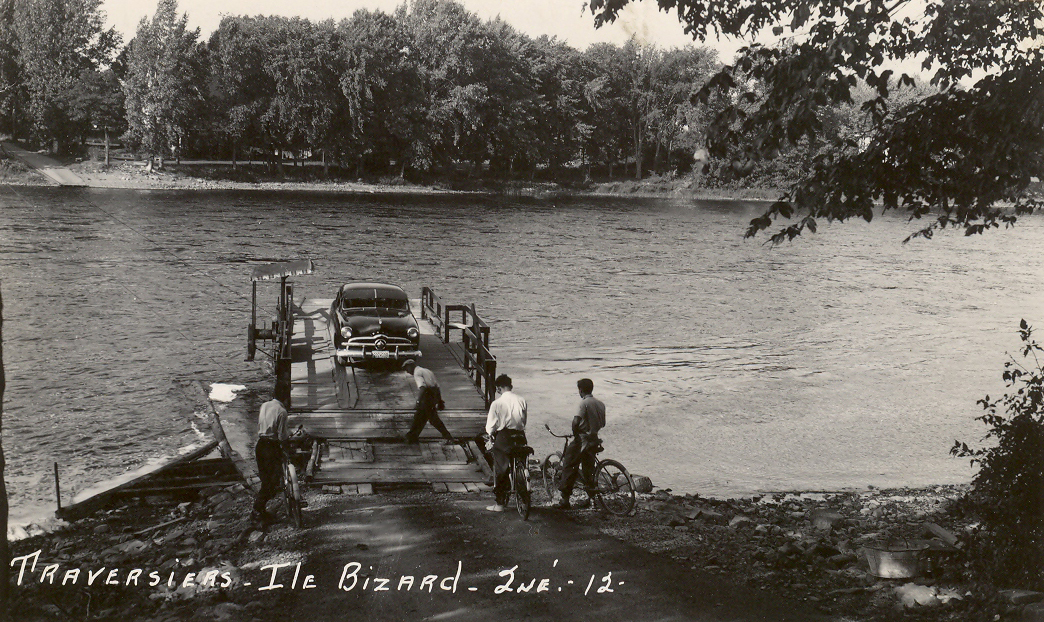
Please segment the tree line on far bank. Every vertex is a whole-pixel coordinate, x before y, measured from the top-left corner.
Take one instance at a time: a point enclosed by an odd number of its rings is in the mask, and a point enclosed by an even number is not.
[[[567,170],[589,178],[593,167],[606,176],[686,173],[702,158],[708,127],[737,96],[694,97],[722,67],[713,49],[692,46],[666,50],[633,38],[624,45],[596,44],[581,52],[554,38],[525,36],[500,19],[483,21],[452,0],[414,0],[391,13],[359,9],[349,20],[313,22],[301,18],[226,16],[205,42],[178,12],[176,0],[160,0],[154,15],[141,21],[134,38],[124,46],[114,29],[104,30],[99,0],[0,0],[0,131],[65,154],[80,153],[87,138],[121,140],[138,154],[163,158],[262,159],[277,165],[285,158],[316,160],[354,175],[449,171],[462,162],[500,177],[561,177]],[[824,113],[826,133],[816,144],[798,144],[774,160],[754,161],[736,152],[699,162],[701,174],[723,184],[752,175],[763,185],[785,187],[833,139],[858,136],[866,125],[857,103]],[[760,85],[753,79],[744,90],[756,102]],[[904,90],[906,98],[923,95],[923,87]]]

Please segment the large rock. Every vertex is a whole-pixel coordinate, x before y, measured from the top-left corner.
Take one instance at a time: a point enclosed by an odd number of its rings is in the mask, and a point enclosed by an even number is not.
[[[836,512],[828,510],[814,510],[811,516],[814,528],[822,532],[829,532],[834,530],[842,520],[842,516]]]
[[[1020,618],[1023,622],[1044,622],[1044,602],[1030,603],[1022,610]]]
[[[957,536],[948,530],[934,523],[929,522],[924,524],[925,531],[930,535],[938,538],[951,547],[956,546],[958,541]]]
[[[937,590],[933,587],[920,585],[915,583],[909,583],[896,588],[895,592],[903,606],[908,608],[919,607],[928,607],[940,604],[940,601],[937,595]]]
[[[1002,590],[998,593],[1008,601],[1016,605],[1022,605],[1044,601],[1044,593],[1026,590],[1011,589]]]
[[[713,510],[705,509],[701,509],[699,513],[699,518],[709,523],[718,524],[725,524],[727,521],[726,517],[722,514]]]
[[[731,528],[737,528],[744,525],[749,524],[752,522],[749,517],[741,514],[735,516],[729,521],[728,526]]]
[[[632,481],[635,487],[635,490],[640,493],[651,493],[653,489],[653,485],[651,480],[649,477],[642,475],[632,475]]]

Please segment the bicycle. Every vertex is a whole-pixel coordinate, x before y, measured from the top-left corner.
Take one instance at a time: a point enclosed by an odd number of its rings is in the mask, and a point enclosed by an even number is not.
[[[302,525],[301,502],[301,493],[297,476],[297,470],[290,458],[284,454],[283,461],[283,492],[288,516],[295,527],[300,528]]]
[[[634,510],[636,503],[636,490],[631,475],[621,463],[612,459],[596,459],[593,475],[593,482],[584,482],[586,490],[598,505],[604,510],[612,514],[620,516],[628,515]],[[562,471],[561,461],[565,451],[574,435],[556,435],[546,423],[545,428],[553,437],[565,439],[562,452],[553,452],[544,459],[541,465],[541,473],[548,496],[552,498],[562,479]],[[598,446],[595,450],[596,458],[604,449],[600,441]]]
[[[302,511],[301,484],[299,484],[297,463],[315,459],[315,450],[319,448],[314,439],[304,432],[303,426],[299,426],[290,436],[282,454],[283,477],[282,478],[283,492],[288,518],[297,528],[301,528],[303,522]]]
[[[510,466],[509,471],[510,487],[509,494],[514,497],[515,507],[523,521],[527,521],[530,513],[531,503],[531,494],[528,467],[528,456],[535,454],[534,449],[526,445],[516,445],[510,453]],[[491,441],[487,441],[487,450],[491,452],[492,446]]]

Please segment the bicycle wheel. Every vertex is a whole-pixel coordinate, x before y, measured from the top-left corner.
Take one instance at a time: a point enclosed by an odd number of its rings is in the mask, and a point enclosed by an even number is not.
[[[512,458],[512,483],[515,500],[516,509],[523,520],[528,520],[531,500],[529,486],[528,470],[524,459],[516,458]]]
[[[549,499],[553,499],[560,483],[562,478],[562,471],[561,462],[562,456],[560,452],[554,452],[546,457],[541,466],[541,470],[544,486]]]
[[[300,501],[301,497],[295,466],[287,459],[284,463],[284,496],[288,517],[295,526],[295,527],[300,528],[302,524],[302,518]]]
[[[633,482],[625,467],[615,460],[603,460],[598,463],[594,478],[596,489],[595,497],[597,502],[603,509],[612,514],[621,516],[630,514],[636,505],[636,494]]]

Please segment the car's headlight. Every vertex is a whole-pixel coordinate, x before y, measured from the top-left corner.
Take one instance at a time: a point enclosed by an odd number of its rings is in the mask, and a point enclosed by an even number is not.
[[[350,327],[344,326],[343,326],[340,331],[343,338],[350,338],[352,335],[352,331]]]
[[[418,328],[414,327],[410,327],[407,331],[407,336],[412,339],[416,339],[420,335]]]

